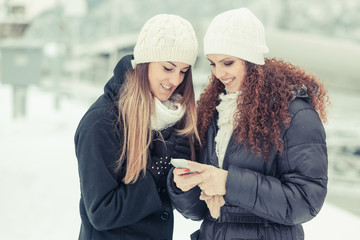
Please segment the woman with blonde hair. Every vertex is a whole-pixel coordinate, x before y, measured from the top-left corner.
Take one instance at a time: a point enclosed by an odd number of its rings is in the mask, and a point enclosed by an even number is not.
[[[132,239],[172,239],[173,229],[173,209],[166,188],[166,179],[170,166],[170,158],[191,158],[191,145],[189,140],[193,136],[197,137],[195,103],[191,69],[195,62],[198,51],[198,42],[194,31],[190,23],[179,16],[167,14],[160,14],[149,19],[142,28],[132,55],[125,56],[119,61],[114,70],[114,76],[105,84],[104,92],[85,114],[80,122],[75,135],[75,144],[79,170],[81,193],[80,203],[81,227],[79,239],[89,240]]]
[[[198,128],[202,145],[198,148],[196,162],[188,161],[188,168],[198,173],[184,174],[189,170],[177,168],[169,175],[169,193],[174,205],[185,217],[195,220],[203,220],[200,230],[192,234],[192,239],[206,240],[225,239],[238,239],[297,240],[304,239],[304,233],[301,224],[310,220],[318,214],[323,204],[327,191],[327,152],[325,132],[322,121],[326,122],[326,108],[328,104],[327,91],[316,77],[291,64],[275,58],[263,58],[268,51],[263,25],[249,9],[241,8],[222,13],[214,18],[208,28],[204,38],[204,51],[210,63],[212,73],[210,82],[201,95],[198,104]]]

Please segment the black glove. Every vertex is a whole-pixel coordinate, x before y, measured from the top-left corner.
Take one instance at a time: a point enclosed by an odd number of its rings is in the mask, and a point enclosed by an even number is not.
[[[170,160],[171,156],[170,152],[174,152],[175,138],[176,134],[175,133],[175,128],[171,127],[161,131],[162,139],[157,131],[153,131],[153,138],[149,148],[150,160],[147,169],[152,175],[154,179],[157,184],[163,179],[163,177],[167,175],[171,167]]]
[[[161,131],[162,137],[161,139],[158,132],[153,132],[153,139],[151,143],[149,148],[150,152],[150,158],[151,160],[147,168],[153,176],[157,183],[161,181],[162,177],[167,175],[171,167],[170,162],[171,158],[178,158],[191,159],[191,150],[189,140],[187,136],[177,134],[173,126]]]
[[[170,156],[173,158],[182,158],[186,159],[191,160],[191,149],[189,139],[187,136],[180,135],[176,134],[175,139],[175,145],[173,154]]]
[[[164,158],[160,157],[152,157],[151,160],[151,162],[147,169],[152,175],[157,185],[159,184],[162,179],[166,179],[166,177],[168,173],[171,168],[170,159],[169,157]]]

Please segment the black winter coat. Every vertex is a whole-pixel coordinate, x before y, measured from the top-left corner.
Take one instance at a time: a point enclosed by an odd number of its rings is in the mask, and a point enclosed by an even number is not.
[[[273,153],[270,159],[266,164],[263,159],[248,151],[232,137],[229,142],[224,159],[223,168],[229,171],[226,186],[225,204],[221,209],[220,218],[216,220],[211,217],[204,201],[199,200],[200,189],[197,187],[187,192],[181,193],[175,189],[172,180],[172,171],[168,178],[169,193],[175,208],[186,217],[195,220],[204,220],[200,229],[192,235],[192,239],[208,240],[223,239],[272,239],[280,240],[305,239],[301,224],[315,217],[322,207],[327,191],[327,151],[325,139],[325,132],[321,121],[317,113],[312,106],[309,99],[297,98],[290,105],[291,124],[289,128],[283,132],[283,139],[285,144],[284,151],[280,154]],[[218,166],[218,160],[215,151],[215,144],[214,140],[218,129],[216,125],[217,117],[216,113],[207,131],[206,144],[202,149],[197,160],[203,163]]]
[[[166,177],[156,181],[148,170],[143,178],[141,174],[135,184],[125,184],[121,181],[125,174],[124,170],[116,172],[116,161],[119,159],[122,139],[122,127],[118,122],[118,109],[116,104],[120,87],[124,81],[126,71],[130,68],[132,56],[128,55],[122,58],[114,69],[114,75],[105,86],[104,92],[85,114],[80,122],[75,135],[75,145],[80,179],[81,195],[80,203],[81,227],[79,239],[84,240],[115,240],[126,239],[139,240],[172,239],[173,229],[173,209],[166,188]],[[153,147],[150,154],[153,161],[161,157],[170,157],[174,149],[173,137],[170,137],[173,131],[167,131],[166,151],[157,149]],[[160,146],[158,141],[155,145],[153,140],[152,146]]]

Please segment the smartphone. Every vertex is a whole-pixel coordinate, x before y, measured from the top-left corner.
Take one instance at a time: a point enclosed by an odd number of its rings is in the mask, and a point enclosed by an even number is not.
[[[172,158],[170,162],[171,164],[177,168],[184,168],[189,169],[188,164],[187,166],[187,161],[190,161],[185,159],[179,158]],[[190,171],[186,174],[197,172],[195,171],[190,169]]]

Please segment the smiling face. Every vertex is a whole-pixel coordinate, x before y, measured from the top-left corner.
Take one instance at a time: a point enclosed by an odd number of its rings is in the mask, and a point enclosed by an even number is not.
[[[239,91],[240,89],[246,73],[245,62],[244,60],[229,55],[217,54],[208,54],[207,56],[210,63],[212,72],[225,86],[228,92],[233,93]]]
[[[161,101],[165,101],[169,99],[177,87],[183,82],[186,73],[189,69],[191,65],[179,62],[172,62],[153,62],[149,63],[148,72],[149,81],[150,85],[150,90],[153,96],[157,98]]]

